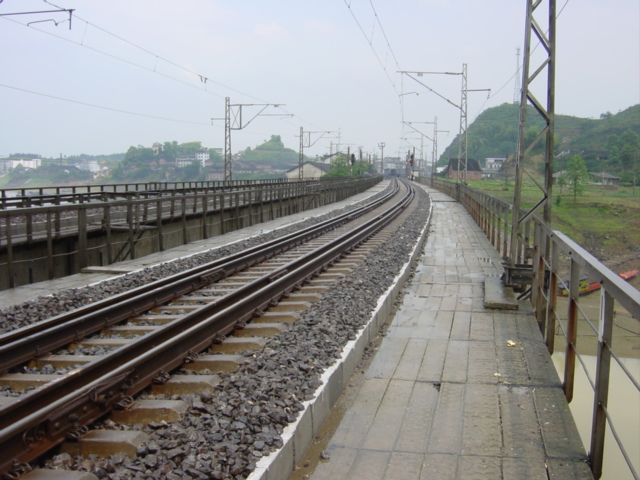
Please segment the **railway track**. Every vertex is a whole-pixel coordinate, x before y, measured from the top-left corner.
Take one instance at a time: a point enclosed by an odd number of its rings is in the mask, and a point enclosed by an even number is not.
[[[81,436],[86,426],[116,408],[124,408],[133,401],[133,396],[150,385],[166,382],[171,371],[195,360],[199,353],[238,329],[243,329],[249,321],[297,289],[385,227],[409,205],[414,193],[410,187],[403,185],[383,199],[360,209],[280,239],[170,277],[7,334],[0,337],[0,371],[7,372],[0,380],[0,384],[19,383],[16,378],[27,363],[53,359],[52,352],[72,344],[93,344],[87,337],[106,330],[106,336],[138,333],[133,338],[92,342],[112,347],[106,354],[79,361],[81,366],[75,367],[66,374],[44,379],[38,388],[26,392],[0,407],[0,473],[6,476],[20,470],[20,463],[31,461],[66,438]],[[158,325],[118,326],[123,323],[134,323],[140,320]],[[386,202],[393,203],[391,208],[381,206]],[[360,217],[357,227],[351,222]],[[155,309],[156,316],[146,313]]]

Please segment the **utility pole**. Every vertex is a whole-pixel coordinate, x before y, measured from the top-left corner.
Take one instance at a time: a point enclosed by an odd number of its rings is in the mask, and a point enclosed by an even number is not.
[[[460,182],[461,170],[461,160],[463,163],[463,182],[466,182],[467,158],[468,153],[467,146],[467,64],[464,62],[462,69],[462,86],[461,93],[460,116],[459,136],[458,140],[459,146],[458,151],[457,174],[457,182]]]
[[[335,133],[331,131],[304,131],[302,126],[300,129],[300,136],[299,159],[299,173],[298,177],[301,181],[304,177],[303,172],[304,153],[304,148],[309,148],[312,146],[326,134]],[[318,138],[311,143],[311,134],[321,134]]]
[[[462,181],[466,183],[467,177],[468,150],[467,143],[468,136],[467,131],[468,126],[467,107],[467,92],[485,91],[489,92],[488,95],[490,95],[490,89],[467,89],[467,63],[463,64],[462,80],[460,126],[458,164],[458,171],[457,176],[459,182],[460,176],[460,162],[463,161],[463,166]]]
[[[303,173],[304,143],[304,133],[302,125],[300,128],[300,134],[299,155],[299,162],[298,179],[302,181],[304,177]]]
[[[228,182],[232,181],[232,166],[231,143],[231,124],[230,120],[231,114],[230,101],[230,97],[225,97],[225,139],[224,162],[224,174],[223,181],[225,185]]]
[[[384,175],[384,152],[385,142],[380,142],[378,145],[381,150],[380,172],[381,175]]]
[[[289,114],[261,115],[263,111],[270,106],[277,107],[285,105],[281,104],[230,104],[230,98],[225,96],[225,131],[224,172],[224,183],[232,182],[232,166],[231,143],[231,130],[240,130],[249,125],[253,120],[259,116],[278,116],[283,117],[293,115]],[[255,115],[245,122],[243,120],[243,107],[255,107],[253,106],[262,107]],[[212,120],[222,120],[213,117]]]
[[[520,76],[518,73],[520,69],[521,64],[520,63],[520,47],[516,47],[516,54],[517,60],[516,65],[517,69],[515,77],[514,89],[513,102],[514,104],[518,104],[520,100]]]
[[[539,0],[527,0],[525,35],[521,93],[518,140],[515,158],[515,181],[512,217],[512,231],[510,240],[509,261],[506,270],[506,285],[511,283],[511,271],[519,261],[518,243],[521,228],[532,215],[541,207],[543,208],[543,220],[549,226],[551,221],[554,145],[555,92],[556,0],[548,0],[548,33],[544,31],[534,17],[536,9],[546,2]],[[522,183],[524,168],[523,162],[526,156],[541,139],[545,139],[545,162],[544,187],[535,182],[541,190],[543,198],[524,214],[520,213]],[[529,145],[525,145],[527,108],[529,101],[545,122],[545,126],[533,142]],[[530,83],[546,69],[547,76],[546,105],[539,101],[529,89]],[[541,62],[537,69],[530,75],[532,33],[534,34],[547,55]]]
[[[464,170],[463,177],[466,182],[467,158],[467,93],[473,91],[486,91],[490,92],[490,89],[473,89],[471,90],[467,88],[467,64],[463,63],[462,72],[421,72],[401,71],[397,73],[405,74],[421,85],[447,102],[460,110],[459,148],[458,154],[457,177],[457,181],[460,181],[461,161]],[[414,76],[420,77],[427,74],[450,75],[462,75],[461,104],[458,105],[434,90]]]
[[[433,143],[432,163],[431,176],[431,184],[433,187],[433,179],[435,175],[436,171],[436,163],[438,159],[438,142],[437,138],[439,133],[449,133],[449,131],[439,130],[437,128],[437,116],[435,116],[433,124],[434,124]]]

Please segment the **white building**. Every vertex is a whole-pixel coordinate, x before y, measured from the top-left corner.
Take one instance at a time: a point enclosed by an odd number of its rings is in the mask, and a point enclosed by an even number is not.
[[[176,167],[181,168],[185,168],[183,167],[190,166],[196,159],[193,157],[177,157],[175,161],[175,163]]]
[[[204,168],[206,163],[210,158],[210,155],[208,151],[203,151],[199,152],[196,152],[195,157],[195,159],[199,161],[200,162],[202,167]]]
[[[491,158],[486,158],[486,164],[485,169],[488,170],[495,171],[499,171],[504,163],[506,159],[507,158],[501,157],[493,157]]]
[[[31,159],[10,159],[8,163],[8,168],[14,168],[19,165],[21,165],[25,168],[32,169],[40,168],[42,161],[40,158],[33,158]]]
[[[75,165],[78,168],[85,171],[88,171],[95,174],[101,170],[97,160],[83,160],[82,162]]]
[[[196,152],[194,156],[177,157],[175,163],[176,167],[181,168],[191,165],[194,161],[198,161],[203,169],[206,165],[206,162],[210,159],[210,155],[208,151],[199,151],[201,152]]]

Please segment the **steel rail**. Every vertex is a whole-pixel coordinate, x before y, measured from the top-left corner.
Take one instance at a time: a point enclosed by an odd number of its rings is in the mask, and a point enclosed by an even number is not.
[[[132,316],[161,305],[173,299],[226,277],[231,274],[247,268],[276,254],[305,242],[358,217],[376,208],[397,194],[399,187],[396,183],[386,195],[359,208],[285,236],[222,258],[164,278],[122,293],[84,306],[72,311],[63,313],[46,320],[0,335],[0,372],[44,354],[69,342],[69,339],[76,339],[110,326]]]
[[[209,347],[213,341],[243,326],[245,322],[268,307],[340,258],[396,218],[412,200],[414,193],[410,187],[406,196],[389,211],[353,230],[225,296],[188,314],[181,318],[103,356],[52,382],[26,394],[13,403],[0,408],[0,448],[3,453],[0,463],[0,473],[9,471],[14,463],[30,461],[64,439],[65,435],[79,431],[85,425],[103,416],[116,406],[127,402],[130,396],[165,377],[166,373],[178,367],[199,352]]]

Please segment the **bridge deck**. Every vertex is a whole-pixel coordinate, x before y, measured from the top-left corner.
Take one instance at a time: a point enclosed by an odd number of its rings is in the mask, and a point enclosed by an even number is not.
[[[326,448],[329,459],[321,461],[310,478],[314,480],[355,479],[534,479],[580,479],[593,477],[584,461],[586,456],[555,371],[530,309],[523,301],[517,311],[484,308],[483,282],[501,274],[501,258],[461,205],[435,190],[428,189],[434,201],[434,216],[425,249],[415,275],[406,288],[407,293],[372,362],[361,378],[359,388]]]

